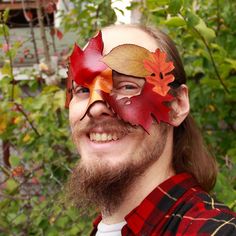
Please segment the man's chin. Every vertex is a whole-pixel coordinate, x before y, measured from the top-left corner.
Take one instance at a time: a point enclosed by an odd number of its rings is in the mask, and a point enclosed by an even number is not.
[[[111,166],[106,163],[99,162],[99,164],[95,162],[93,166],[84,161],[80,162],[73,172],[68,182],[67,188],[68,192],[68,196],[70,200],[72,200],[77,207],[84,209],[88,208],[90,206],[96,206],[105,211],[111,214],[120,204],[122,202],[129,187],[135,178],[135,173],[133,173],[132,166]]]

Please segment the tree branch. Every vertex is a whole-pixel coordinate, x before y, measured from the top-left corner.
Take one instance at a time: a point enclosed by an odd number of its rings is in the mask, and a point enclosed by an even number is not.
[[[12,55],[10,49],[10,40],[9,36],[8,36],[4,26],[6,26],[6,21],[5,23],[3,19],[1,19],[1,23],[3,24],[3,35],[8,48],[8,56],[7,54],[10,64],[10,74],[12,86],[11,97],[10,96],[10,101],[14,101],[14,93],[15,81],[13,71],[13,60]]]
[[[193,29],[199,36],[203,42],[205,46],[206,47],[208,52],[210,56],[211,61],[216,75],[224,89],[228,94],[229,92],[229,91],[227,87],[221,77],[218,71],[217,67],[215,63],[215,61],[213,57],[213,55],[209,46],[202,34],[194,27],[193,28]]]
[[[15,102],[14,104],[15,104],[17,111],[19,111],[25,118],[28,122],[31,127],[36,134],[36,135],[40,137],[41,136],[38,131],[34,126],[32,122],[30,120],[28,116],[24,110],[23,111],[22,106]]]

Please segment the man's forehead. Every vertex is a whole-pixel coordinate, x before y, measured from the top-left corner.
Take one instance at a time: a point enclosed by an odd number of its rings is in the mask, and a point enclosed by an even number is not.
[[[102,31],[102,36],[104,44],[104,48],[103,53],[104,55],[108,53],[114,48],[117,46],[124,44],[134,44],[145,48],[152,52],[154,52],[158,47],[158,45],[155,39],[146,32],[141,29],[134,26],[124,26],[120,25],[122,26],[115,26],[104,28]]]

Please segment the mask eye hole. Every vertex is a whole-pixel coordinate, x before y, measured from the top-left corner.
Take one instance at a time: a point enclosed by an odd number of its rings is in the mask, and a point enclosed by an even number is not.
[[[90,90],[88,88],[81,86],[75,86],[77,87],[73,88],[73,95],[81,99],[85,99],[89,97],[90,93]]]
[[[130,97],[139,95],[141,92],[145,82],[145,79],[143,78],[135,77],[122,74],[115,71],[113,71],[113,88],[112,93],[116,94],[118,98],[126,97]]]
[[[139,94],[141,91],[142,87],[141,87],[137,84],[133,82],[127,81],[122,81],[117,84],[113,90],[113,92],[114,92],[119,95],[133,96]]]

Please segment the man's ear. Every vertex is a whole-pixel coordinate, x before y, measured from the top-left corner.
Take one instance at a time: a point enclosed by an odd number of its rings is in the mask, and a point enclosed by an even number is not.
[[[176,94],[173,101],[172,101],[170,105],[171,109],[170,116],[170,124],[174,126],[178,126],[182,123],[189,113],[190,107],[188,93],[188,87],[184,84],[183,84],[176,90]]]

